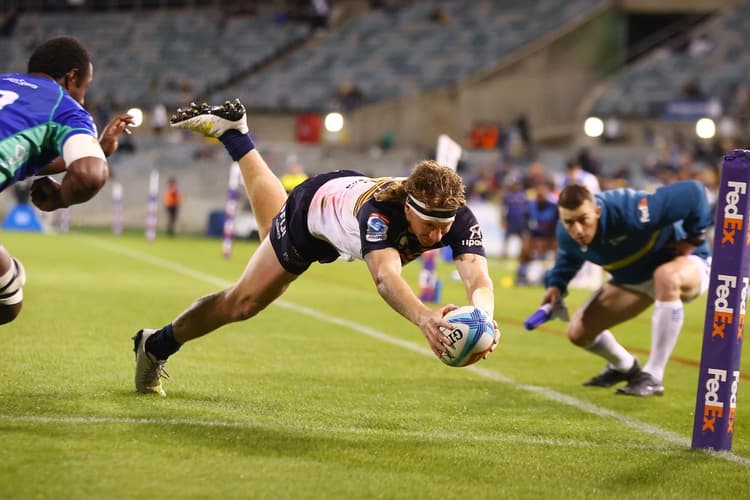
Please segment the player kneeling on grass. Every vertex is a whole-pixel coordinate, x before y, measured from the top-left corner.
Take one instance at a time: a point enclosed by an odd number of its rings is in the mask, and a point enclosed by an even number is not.
[[[0,74],[0,192],[28,177],[66,172],[60,184],[46,176],[36,179],[31,186],[31,200],[38,209],[52,211],[89,200],[101,189],[108,177],[107,157],[117,149],[119,135],[129,132],[126,127],[133,122],[128,114],[118,116],[109,123],[99,140],[93,119],[83,107],[84,97],[92,81],[93,68],[87,50],[77,39],[63,36],[48,40],[35,49],[28,62],[28,73]],[[0,245],[0,324],[10,323],[21,311],[25,278],[24,267]]]
[[[194,105],[172,117],[172,126],[219,138],[234,161],[239,163],[250,203],[259,225],[261,242],[238,281],[227,289],[198,299],[171,323],[158,330],[143,329],[133,338],[136,357],[135,385],[138,392],[165,395],[161,382],[165,361],[186,342],[206,334],[226,324],[252,318],[279,297],[293,281],[315,262],[328,263],[340,258],[348,260],[362,259],[366,262],[379,293],[392,308],[419,327],[437,357],[441,357],[450,341],[440,329],[453,330],[453,325],[443,315],[457,307],[451,304],[432,311],[419,299],[401,275],[402,266],[416,259],[426,250],[450,245],[469,300],[492,319],[494,308],[494,293],[485,258],[481,232],[474,214],[465,206],[464,185],[456,172],[433,161],[420,162],[408,178],[370,178],[353,171],[337,171],[312,177],[295,188],[288,197],[280,181],[272,172],[256,149],[248,132],[244,106],[237,101],[222,106]],[[495,348],[500,335],[494,321],[495,336],[491,349]]]
[[[556,305],[567,292],[567,285],[586,261],[600,265],[612,275],[611,280],[593,294],[574,315],[568,329],[568,336],[573,343],[607,360],[608,364],[603,372],[583,384],[588,386],[609,387],[621,382],[627,382],[626,386],[618,389],[617,394],[640,396],[661,395],[665,391],[662,382],[665,368],[682,326],[684,317],[683,303],[694,299],[707,290],[710,266],[710,250],[704,238],[705,229],[711,224],[712,215],[704,187],[696,181],[683,181],[657,189],[654,194],[628,189],[611,190],[595,195],[581,185],[570,185],[560,193],[558,204],[560,218],[557,229],[558,250],[555,265],[545,276],[546,292],[541,303]],[[609,329],[640,314],[653,303],[654,307],[651,324],[651,351],[646,365],[641,369],[636,358],[619,344]]]

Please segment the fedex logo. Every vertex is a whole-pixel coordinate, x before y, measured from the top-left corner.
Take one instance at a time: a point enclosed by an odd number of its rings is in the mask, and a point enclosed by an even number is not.
[[[715,428],[716,418],[722,418],[724,411],[724,403],[718,400],[718,391],[720,387],[720,382],[725,382],[727,373],[726,370],[708,368],[709,377],[706,381],[705,387],[706,391],[704,399],[704,407],[702,431],[710,430],[711,432],[715,432]]]
[[[739,209],[737,205],[740,199],[740,194],[746,194],[747,184],[743,182],[733,181],[729,181],[728,185],[730,189],[726,194],[725,198],[726,204],[724,208],[724,217],[722,229],[722,244],[727,243],[734,244],[736,231],[742,229],[743,221],[743,215],[739,213]]]
[[[737,397],[737,393],[740,373],[739,370],[733,371],[733,379],[732,384],[730,388],[730,392],[729,411],[728,420],[727,433],[732,433],[735,417]]]
[[[718,336],[723,339],[725,336],[725,327],[733,322],[733,308],[729,307],[729,303],[727,298],[731,292],[731,288],[736,288],[736,276],[719,274],[717,278],[720,283],[716,288],[715,295],[712,332],[711,334],[712,338]]]
[[[740,304],[740,311],[738,324],[737,337],[737,341],[740,342],[743,337],[744,324],[746,311],[746,304],[748,285],[750,278],[744,276],[743,281],[743,285],[741,293]]]

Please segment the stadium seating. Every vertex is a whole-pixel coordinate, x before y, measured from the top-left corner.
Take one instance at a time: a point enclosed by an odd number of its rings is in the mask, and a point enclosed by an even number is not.
[[[703,53],[690,52],[689,46],[679,51],[661,47],[644,59],[628,67],[616,75],[608,84],[605,90],[593,106],[592,113],[601,116],[616,116],[624,118],[664,118],[668,102],[691,96],[686,91],[686,86],[691,85],[697,97],[716,100],[725,103],[731,100],[733,89],[744,84],[750,67],[750,57],[747,50],[750,46],[750,33],[745,29],[750,19],[750,4],[745,2],[722,13],[699,28],[692,35],[696,38],[703,34],[712,44],[710,51]]]
[[[80,15],[68,13],[30,13],[22,15],[13,38],[0,40],[0,53],[4,62],[0,68],[3,72],[24,71],[30,52],[38,42],[53,35],[72,34],[80,38],[89,48],[95,63],[95,82],[90,95],[128,107],[132,105],[149,106],[160,102],[171,108],[189,101],[192,96],[205,95],[208,89],[228,82],[307,36],[310,29],[307,25],[289,22],[278,24],[272,15],[224,17],[218,10],[160,10],[143,15],[111,12]]]
[[[239,95],[254,109],[323,110],[337,107],[336,92],[341,87],[356,85],[362,93],[365,102],[375,102],[405,96],[454,84],[496,65],[514,52],[604,2],[597,0],[530,0],[526,2],[500,2],[485,0],[466,2],[444,0],[436,2],[415,2],[399,8],[397,14],[387,9],[368,11],[353,18],[340,27],[320,35],[301,49],[264,71],[221,91],[221,95]]]

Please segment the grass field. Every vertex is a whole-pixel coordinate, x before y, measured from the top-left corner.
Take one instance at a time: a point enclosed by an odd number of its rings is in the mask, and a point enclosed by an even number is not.
[[[378,299],[363,262],[313,266],[282,299],[257,318],[229,326],[189,344],[170,360],[166,399],[138,396],[133,390],[132,336],[139,327],[162,327],[199,296],[229,285],[240,273],[254,245],[238,241],[232,260],[222,260],[219,241],[189,238],[161,239],[150,245],[139,235],[124,237],[74,232],[64,236],[2,233],[3,244],[25,263],[28,275],[23,315],[0,332],[0,499],[51,498],[464,498],[747,498],[750,493],[750,398],[748,394],[749,355],[743,361],[733,452],[721,454],[690,450],[705,300],[687,305],[686,323],[665,377],[665,397],[641,399],[615,396],[612,390],[581,387],[580,383],[602,369],[602,362],[568,343],[562,322],[549,323],[539,331],[524,332],[521,321],[539,304],[541,288],[497,288],[496,317],[504,334],[497,352],[472,368],[447,368],[433,357],[419,331]],[[645,362],[649,346],[649,313],[614,331],[620,340]],[[452,266],[441,263],[445,300],[460,305],[467,303],[460,285],[447,279]],[[490,267],[497,283],[512,272],[512,264],[493,260]],[[419,263],[405,267],[405,276],[416,285]],[[567,301],[573,309],[587,294],[575,291]]]

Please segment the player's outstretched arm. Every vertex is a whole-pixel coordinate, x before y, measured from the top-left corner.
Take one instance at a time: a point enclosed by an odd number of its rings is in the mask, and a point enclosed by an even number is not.
[[[399,253],[394,248],[385,248],[368,252],[364,257],[372,276],[379,294],[394,310],[419,327],[436,356],[440,358],[446,347],[450,342],[440,329],[442,327],[449,331],[453,328],[452,324],[442,318],[446,313],[457,307],[451,304],[436,310],[429,309],[414,293],[409,285],[401,275],[401,265]]]
[[[495,332],[495,338],[489,352],[493,352],[499,342],[500,334],[497,323],[494,319],[494,287],[490,277],[486,258],[480,255],[467,253],[455,256],[455,264],[465,286],[467,297],[473,306],[486,312],[488,317],[492,319]]]
[[[85,157],[75,160],[68,168],[60,184],[50,177],[42,177],[34,181],[31,186],[31,199],[35,206],[44,211],[52,211],[88,201],[103,187],[108,177],[108,168],[106,160],[95,157]]]
[[[119,148],[119,139],[122,134],[130,135],[131,131],[128,127],[134,124],[134,118],[128,114],[120,114],[111,120],[104,129],[99,139],[99,141],[103,151],[107,157],[111,156]]]
[[[115,153],[119,146],[119,137],[124,133],[129,135],[132,132],[127,127],[133,124],[133,117],[127,114],[123,114],[113,118],[104,130],[99,139],[99,143],[105,156],[108,157]],[[35,174],[42,176],[53,175],[66,171],[66,167],[62,157],[58,157]]]

